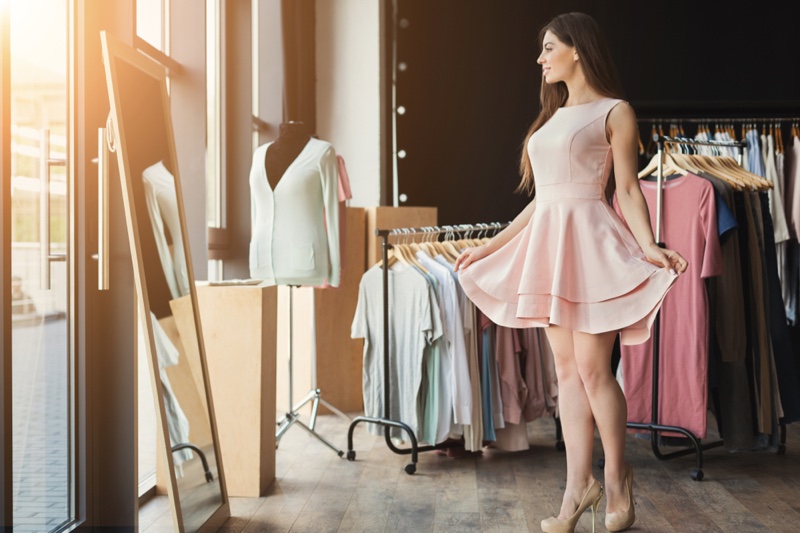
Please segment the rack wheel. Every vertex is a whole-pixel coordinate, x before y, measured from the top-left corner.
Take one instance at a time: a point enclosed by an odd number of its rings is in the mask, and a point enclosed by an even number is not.
[[[695,481],[702,481],[704,477],[703,469],[699,469],[695,468],[691,473],[691,478]]]
[[[344,455],[344,451],[340,450],[337,453],[337,454],[341,459]]]
[[[565,445],[564,441],[557,441],[555,444],[555,446],[556,450],[561,452],[565,451]]]
[[[600,457],[598,460],[598,468],[603,469],[604,469],[605,463],[605,459],[604,457]]]
[[[346,459],[349,461],[354,461],[356,457],[356,453],[355,450],[348,450],[346,455]]]
[[[412,475],[416,472],[416,464],[412,463],[406,465],[404,469],[407,474]]]
[[[783,443],[778,446],[777,455],[785,455],[786,453],[786,447]]]

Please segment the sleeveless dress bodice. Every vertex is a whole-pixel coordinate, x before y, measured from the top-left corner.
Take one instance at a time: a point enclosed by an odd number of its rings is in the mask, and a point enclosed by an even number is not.
[[[460,281],[467,295],[495,323],[509,327],[545,327],[552,324],[590,333],[620,330],[622,344],[639,344],[649,337],[650,327],[665,295],[678,276],[665,269],[649,263],[629,229],[605,199],[605,191],[612,167],[611,147],[606,137],[606,117],[620,100],[605,98],[594,102],[559,109],[530,139],[527,148],[534,174],[536,205],[528,225],[505,245],[490,255],[460,271]]]

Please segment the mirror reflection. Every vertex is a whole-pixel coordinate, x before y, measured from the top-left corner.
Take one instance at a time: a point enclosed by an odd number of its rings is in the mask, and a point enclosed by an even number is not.
[[[157,66],[145,69],[111,53],[112,79],[116,94],[115,113],[119,134],[116,147],[121,153],[129,191],[129,207],[139,245],[138,266],[147,297],[140,305],[139,351],[146,350],[148,343],[155,348],[156,390],[160,390],[163,409],[163,425],[167,430],[176,491],[172,496],[174,504],[179,507],[185,531],[197,531],[225,501],[220,481],[218,463],[202,366],[197,325],[198,316],[192,304],[191,289],[193,283],[187,264],[188,251],[183,231],[180,187],[176,179],[176,162],[173,157],[173,143],[165,78]],[[142,322],[150,320],[151,339],[147,339]]]

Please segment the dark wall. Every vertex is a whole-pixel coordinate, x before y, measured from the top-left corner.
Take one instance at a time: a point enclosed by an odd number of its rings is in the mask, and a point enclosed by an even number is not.
[[[790,2],[751,3],[744,13],[730,3],[675,1],[671,2],[574,0],[545,3],[532,0],[435,0],[398,0],[398,61],[406,63],[406,70],[398,72],[397,102],[408,110],[398,118],[398,148],[408,155],[399,161],[400,192],[409,196],[405,204],[438,206],[440,224],[511,220],[529,199],[513,192],[519,180],[517,169],[521,143],[539,108],[540,69],[537,63],[539,29],[556,14],[581,10],[596,18],[608,38],[626,96],[641,117],[697,116],[711,117],[800,115],[800,87],[796,82],[800,68],[792,59],[800,30],[800,19],[788,15]],[[387,10],[387,27],[392,28],[391,10]]]

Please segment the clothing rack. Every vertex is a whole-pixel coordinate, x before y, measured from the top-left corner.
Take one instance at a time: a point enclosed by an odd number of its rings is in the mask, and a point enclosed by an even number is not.
[[[651,422],[647,423],[627,422],[627,427],[631,429],[641,429],[650,431],[652,449],[655,456],[662,461],[695,453],[696,457],[696,467],[691,473],[692,480],[700,481],[704,478],[703,467],[703,451],[724,445],[722,440],[702,444],[693,432],[683,427],[662,425],[658,423],[660,336],[660,310],[653,324],[652,396],[651,401]],[[653,140],[657,145],[658,168],[657,173],[657,191],[655,240],[661,248],[666,248],[665,244],[661,240],[664,172],[663,173],[663,156],[666,144],[674,144],[745,148],[747,144],[746,140],[729,142],[719,141],[703,141],[673,138],[668,136],[654,135]],[[658,441],[657,432],[666,431],[684,434],[690,441],[691,447],[668,453],[661,452]],[[742,156],[740,151],[737,162],[742,165]]]
[[[453,226],[413,228],[403,228],[387,230],[376,229],[374,234],[382,239],[382,278],[383,300],[383,318],[384,406],[384,416],[380,418],[361,416],[355,418],[349,426],[347,441],[348,449],[345,457],[351,461],[355,460],[356,454],[353,448],[353,433],[356,426],[361,422],[375,423],[384,427],[384,436],[387,445],[392,452],[403,455],[411,454],[411,462],[404,467],[407,474],[415,474],[418,460],[418,453],[453,447],[446,443],[434,445],[419,446],[415,433],[407,424],[390,418],[390,401],[391,379],[389,372],[389,287],[388,264],[388,250],[392,246],[388,241],[391,236],[417,237],[422,236],[438,236],[443,234],[447,237],[458,234],[466,234],[468,239],[473,232],[484,233],[490,231],[498,231],[508,226],[508,223],[493,223],[491,224],[468,224]],[[398,448],[391,440],[390,427],[401,428],[408,436],[411,444],[411,448]],[[557,424],[557,448],[561,440],[560,428]]]
[[[670,117],[648,118],[637,118],[638,122],[663,124],[668,123],[678,123],[680,122],[701,124],[719,122],[717,123],[729,123],[774,122],[793,122],[800,121],[800,117],[796,116],[794,117],[738,117],[732,118],[718,117],[700,118],[694,117],[678,118]]]

